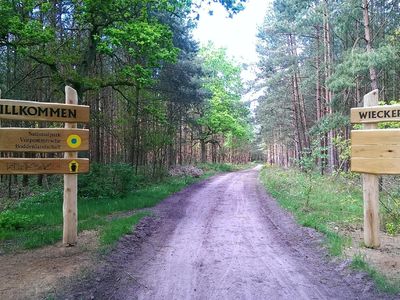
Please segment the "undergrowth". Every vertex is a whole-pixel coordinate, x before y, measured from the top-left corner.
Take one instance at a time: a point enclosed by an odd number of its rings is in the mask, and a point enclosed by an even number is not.
[[[335,180],[329,177],[323,177],[317,174],[306,174],[296,170],[285,170],[273,167],[266,167],[261,173],[261,178],[264,184],[273,197],[286,209],[292,212],[300,224],[304,226],[313,228],[325,234],[327,242],[327,247],[332,255],[341,255],[344,247],[350,244],[350,240],[339,234],[336,229],[344,225],[358,225],[362,223],[363,210],[360,192],[353,189],[351,182],[343,183]],[[314,184],[310,190],[310,181]]]

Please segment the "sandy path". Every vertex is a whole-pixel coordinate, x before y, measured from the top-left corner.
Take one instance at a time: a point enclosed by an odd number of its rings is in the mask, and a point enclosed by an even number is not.
[[[388,297],[378,294],[364,275],[350,272],[345,266],[329,261],[324,250],[320,246],[320,235],[312,230],[298,227],[290,215],[280,209],[275,202],[265,192],[258,180],[258,169],[221,175],[191,187],[167,199],[154,210],[159,219],[149,218],[141,224],[135,234],[125,237],[108,259],[107,263],[89,280],[73,287],[71,298],[86,297],[97,299],[378,299]]]

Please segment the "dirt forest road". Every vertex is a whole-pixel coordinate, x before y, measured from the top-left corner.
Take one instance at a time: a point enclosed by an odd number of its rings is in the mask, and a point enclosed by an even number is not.
[[[394,298],[378,293],[371,282],[363,274],[349,271],[345,263],[332,262],[320,244],[322,237],[313,230],[299,227],[290,215],[282,210],[272,198],[268,196],[258,180],[259,168],[250,170],[220,175],[194,185],[168,198],[154,209],[155,217],[148,217],[139,225],[135,233],[125,237],[111,254],[104,265],[92,276],[71,286],[61,298],[106,299],[385,299]]]

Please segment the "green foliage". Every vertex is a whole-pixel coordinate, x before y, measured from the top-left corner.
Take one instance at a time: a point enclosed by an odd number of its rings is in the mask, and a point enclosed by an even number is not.
[[[384,209],[381,213],[382,217],[382,222],[385,229],[387,233],[391,235],[395,235],[400,234],[400,199],[397,197],[383,193],[380,196],[380,202]]]
[[[330,133],[324,141],[331,149],[329,159],[323,162],[326,166],[321,170],[347,169],[346,159],[341,159],[342,166],[336,164],[336,148],[340,147],[344,158],[346,145],[331,142],[331,137],[344,128],[349,128],[349,116],[350,108],[359,105],[364,94],[371,90],[371,77],[370,70],[375,69],[377,76],[376,80],[381,96],[386,103],[399,97],[398,83],[400,48],[398,22],[398,9],[392,10],[392,4],[385,2],[374,3],[368,7],[369,25],[371,32],[371,49],[366,49],[362,2],[356,0],[334,1],[314,1],[276,0],[265,16],[264,21],[258,32],[257,51],[259,55],[257,78],[254,82],[253,89],[258,96],[255,100],[259,103],[256,112],[257,120],[260,126],[260,134],[266,146],[270,146],[270,156],[275,156],[277,152],[271,151],[274,146],[282,147],[291,158],[307,147],[310,140],[320,138],[323,134]],[[304,102],[305,113],[300,112]],[[315,164],[321,164],[321,160],[316,160]],[[395,127],[399,124],[386,124]],[[274,157],[270,160],[279,161]]]
[[[146,61],[146,63],[131,65],[127,65],[123,67],[120,77],[128,82],[132,79],[141,87],[149,86],[152,82],[152,73],[151,69],[159,66],[160,62],[173,62],[177,57],[178,49],[173,46],[172,39],[172,33],[167,26],[151,21],[139,21],[128,23],[123,21],[116,23],[114,27],[105,28],[102,38],[98,42],[98,50],[102,53],[112,56],[119,48],[123,47],[127,51],[134,61]]]
[[[342,172],[343,166],[346,163],[350,161],[351,155],[351,141],[350,139],[346,139],[339,134],[337,136],[332,139],[332,143],[336,148],[338,152],[339,164],[338,168],[338,172]]]
[[[125,164],[111,164],[107,165],[91,163],[90,173],[81,175],[79,179],[79,185],[78,189],[80,197],[91,198],[100,198],[119,197],[127,195],[131,191],[144,183],[144,180],[142,176],[135,175],[135,170],[131,165]]]
[[[20,51],[27,52],[31,46],[48,42],[54,37],[54,30],[47,24],[42,24],[38,19],[41,13],[48,12],[48,6],[41,1],[26,0],[20,1],[18,6],[12,1],[7,0],[0,3],[0,14],[2,17],[0,21],[0,47],[8,42],[9,36],[13,36],[16,38],[12,41],[15,42],[14,46]],[[29,16],[31,13],[31,19]]]
[[[348,116],[343,115],[339,113],[333,113],[335,114],[331,114],[324,117],[310,129],[310,135],[314,136],[317,135],[325,134],[333,130],[343,128],[350,125],[350,120]]]
[[[0,46],[5,45],[13,49],[25,58],[45,67],[52,73],[51,81],[56,84],[67,82],[71,84],[80,92],[96,89],[103,87],[120,85],[143,87],[150,85],[153,81],[152,75],[154,69],[160,67],[162,63],[172,62],[177,58],[178,50],[173,46],[172,33],[168,26],[161,24],[160,20],[154,15],[156,11],[172,13],[173,7],[169,1],[142,0],[138,2],[121,0],[103,1],[93,0],[73,1],[67,4],[63,2],[68,8],[64,16],[60,18],[59,26],[63,26],[63,38],[61,42],[52,18],[59,13],[56,5],[49,5],[45,2],[36,0],[23,0],[17,5],[12,1],[3,1],[0,10],[7,17],[0,22]],[[96,58],[114,57],[122,54],[125,58],[123,63],[113,62],[113,68],[108,68],[108,73],[93,72]],[[82,33],[77,36],[76,32]]]
[[[208,128],[211,134],[221,133],[225,135],[231,135],[238,139],[248,140],[250,136],[248,117],[250,112],[247,107],[243,105],[240,101],[243,89],[240,74],[241,68],[227,57],[226,50],[222,48],[216,49],[211,43],[200,50],[200,56],[204,61],[204,71],[209,75],[205,79],[204,87],[211,92],[212,96],[206,105],[206,109],[203,116],[198,121],[198,123]]]
[[[7,0],[0,3],[0,47],[5,45],[27,60],[47,68],[53,74],[49,79],[56,84],[68,82],[80,92],[111,86],[133,86],[146,87],[153,83],[155,70],[167,62],[175,62],[179,51],[173,44],[173,36],[170,26],[163,24],[162,19],[171,18],[186,18],[193,1],[143,0],[112,0],[108,1],[94,0],[51,2],[39,0],[23,0],[18,2]],[[242,0],[222,1],[214,1],[219,2],[226,8],[230,15],[237,13],[243,9]],[[99,72],[94,72],[96,64],[95,60],[99,58],[104,62],[108,57],[112,59],[112,68],[108,68],[107,73]]]
[[[391,235],[395,235],[400,232],[400,224],[397,225],[397,227],[394,223],[390,222],[387,222],[385,225],[386,232]]]
[[[0,228],[2,229],[13,230],[17,230],[29,227],[31,225],[32,221],[32,220],[29,216],[18,214],[14,212],[8,210],[0,213]]]
[[[306,179],[303,183],[303,188],[305,199],[304,205],[303,209],[308,210],[310,206],[310,197],[314,186],[314,182],[315,178],[313,175],[316,167],[315,161],[319,159],[325,158],[326,152],[320,145],[319,140],[313,141],[311,149],[307,149],[307,150],[303,152],[300,159],[296,160],[296,162],[300,168],[306,175]]]
[[[342,91],[348,88],[356,86],[356,79],[362,74],[368,74],[370,67],[381,69],[391,69],[397,65],[398,67],[398,57],[400,53],[397,49],[390,45],[384,45],[371,52],[367,52],[365,49],[359,48],[352,49],[343,56],[343,61],[336,66],[336,70],[332,77],[331,76],[328,82],[329,86],[333,91],[338,92]]]

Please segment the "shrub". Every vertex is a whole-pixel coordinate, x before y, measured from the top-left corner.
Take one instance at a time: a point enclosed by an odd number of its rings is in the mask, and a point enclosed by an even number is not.
[[[16,230],[24,228],[26,228],[31,224],[33,220],[29,217],[24,215],[18,214],[14,212],[6,210],[1,213],[0,214],[0,229]]]
[[[91,167],[90,173],[81,176],[79,180],[79,196],[88,198],[109,197],[117,197],[124,196],[143,182],[143,177],[135,175],[131,165],[119,163],[121,164],[111,164],[107,165],[97,164],[92,164]]]
[[[236,165],[228,163],[202,163],[198,165],[204,170],[207,171],[226,172],[230,172],[239,170],[240,168]]]

